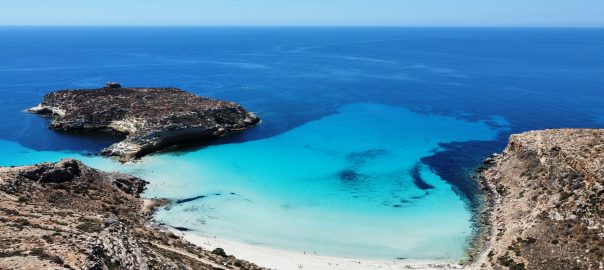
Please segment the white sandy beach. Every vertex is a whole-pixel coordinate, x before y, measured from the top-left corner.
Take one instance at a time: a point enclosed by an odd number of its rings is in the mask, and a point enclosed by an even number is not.
[[[317,255],[271,248],[221,239],[183,232],[171,229],[173,233],[180,235],[186,240],[205,249],[210,250],[217,248],[223,248],[227,254],[232,255],[240,259],[249,261],[261,266],[273,269],[284,270],[297,270],[301,269],[322,270],[342,269],[351,270],[397,269],[463,269],[462,266],[444,261],[404,260],[396,260],[390,261],[341,258]]]

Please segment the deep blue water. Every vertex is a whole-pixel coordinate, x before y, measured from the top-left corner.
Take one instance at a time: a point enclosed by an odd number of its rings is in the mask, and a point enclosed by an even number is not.
[[[158,214],[158,219],[171,225],[189,227],[206,234],[298,250],[319,249],[320,253],[343,256],[435,258],[460,258],[471,230],[467,202],[475,193],[467,175],[489,153],[501,151],[509,134],[534,129],[570,127],[604,127],[604,29],[406,28],[96,28],[64,27],[60,28],[0,27],[0,127],[1,165],[16,165],[97,151],[118,138],[57,133],[47,129],[48,120],[22,111],[37,104],[46,92],[68,88],[97,88],[107,81],[118,81],[127,86],[175,86],[206,96],[237,101],[263,118],[263,123],[253,130],[211,142],[220,146],[188,149],[182,152],[155,155],[133,165],[123,166],[101,158],[83,158],[96,167],[128,171],[145,177],[153,182],[146,196],[162,196],[186,201]],[[243,228],[228,224],[246,224]],[[372,234],[359,236],[369,230]]]

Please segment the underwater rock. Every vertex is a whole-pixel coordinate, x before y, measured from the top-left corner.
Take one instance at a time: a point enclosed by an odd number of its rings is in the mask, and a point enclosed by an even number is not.
[[[190,231],[190,229],[183,227],[172,227],[175,229],[179,231],[181,231],[185,232]]]
[[[383,149],[371,149],[373,150],[368,150],[360,152],[356,152],[352,153],[347,156],[347,160],[354,166],[361,166],[371,160],[377,158],[375,157],[381,156],[387,153],[387,150]]]
[[[345,169],[338,173],[338,178],[343,181],[351,182],[359,180],[359,178],[363,177],[363,175],[358,173],[354,170],[350,169]]]
[[[418,188],[422,190],[427,190],[434,189],[434,186],[431,185],[424,181],[422,177],[421,176],[421,164],[417,163],[411,171],[411,177],[412,175],[414,185]]]
[[[205,195],[202,195],[198,196],[190,198],[176,200],[175,204],[181,204],[197,200],[202,199],[208,197]]]
[[[47,115],[52,118],[50,129],[62,131],[81,131],[85,130],[104,131],[112,131],[126,135],[125,139],[106,148],[101,153],[107,156],[117,156],[123,162],[181,143],[208,139],[247,129],[257,124],[260,120],[254,113],[248,112],[237,103],[216,100],[202,97],[174,88],[122,88],[116,82],[105,88],[86,90],[62,90],[47,94],[40,105],[29,109],[30,112]]]

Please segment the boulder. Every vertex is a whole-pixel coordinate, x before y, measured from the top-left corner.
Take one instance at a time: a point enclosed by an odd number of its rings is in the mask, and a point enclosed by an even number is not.
[[[116,82],[106,82],[105,85],[106,88],[120,88],[122,87],[120,83]]]

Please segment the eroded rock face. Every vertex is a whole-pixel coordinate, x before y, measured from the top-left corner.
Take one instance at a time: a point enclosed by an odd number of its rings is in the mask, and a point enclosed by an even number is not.
[[[81,165],[76,161],[71,159],[67,159],[57,163],[46,163],[38,165],[35,169],[23,171],[21,175],[30,180],[42,183],[61,183],[71,181],[82,174],[79,167]]]
[[[29,109],[31,112],[48,115],[52,118],[50,128],[63,131],[92,130],[110,130],[127,135],[124,140],[108,147],[101,152],[106,156],[118,156],[121,161],[127,161],[150,153],[169,146],[189,141],[201,140],[221,136],[230,132],[245,130],[257,124],[260,120],[254,113],[248,112],[238,104],[201,97],[175,88],[125,88],[107,87],[102,89],[84,90],[63,90],[47,94],[40,105]]]
[[[262,269],[252,264],[238,260],[232,256],[225,256],[202,249],[182,240],[177,236],[153,223],[151,219],[152,206],[161,202],[136,198],[144,189],[146,182],[141,179],[124,174],[103,172],[88,167],[76,160],[67,159],[57,163],[44,163],[36,165],[12,168],[0,167],[0,269],[251,269]]]
[[[482,182],[492,199],[492,232],[490,241],[487,245],[487,252],[481,259],[478,266],[487,269],[604,269],[604,129],[561,129],[529,132],[512,136],[503,154],[494,156],[485,163],[487,167],[481,172]]]

